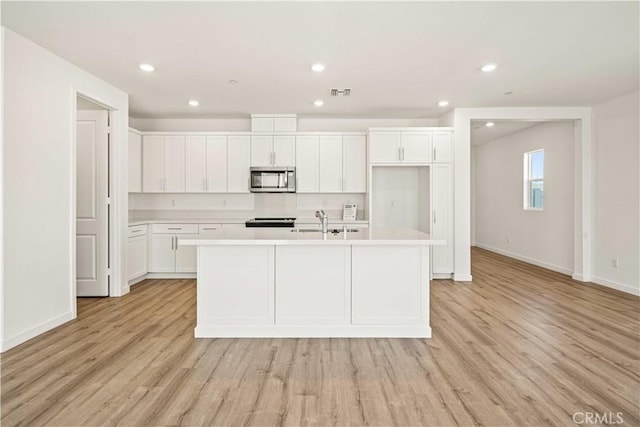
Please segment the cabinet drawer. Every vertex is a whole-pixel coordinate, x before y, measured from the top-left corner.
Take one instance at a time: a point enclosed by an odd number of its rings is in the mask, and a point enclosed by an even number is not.
[[[199,230],[198,230],[200,234],[205,233],[216,231],[218,231],[222,229],[222,225],[220,224],[200,224],[199,226]]]
[[[198,234],[198,224],[152,224],[152,233],[157,234]]]
[[[129,238],[134,237],[146,235],[147,229],[147,225],[143,224],[144,225],[130,226],[128,228],[128,236]]]

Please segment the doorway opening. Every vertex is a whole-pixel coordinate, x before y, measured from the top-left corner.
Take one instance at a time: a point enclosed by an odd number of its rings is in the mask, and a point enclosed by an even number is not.
[[[110,296],[111,274],[111,246],[110,241],[112,216],[110,200],[112,188],[111,181],[111,135],[110,131],[111,113],[107,108],[79,95],[77,99],[76,124],[76,247],[76,297],[106,297]]]
[[[483,120],[471,120],[471,245],[569,275],[574,273],[575,206],[579,201],[575,194],[575,124],[573,120]]]

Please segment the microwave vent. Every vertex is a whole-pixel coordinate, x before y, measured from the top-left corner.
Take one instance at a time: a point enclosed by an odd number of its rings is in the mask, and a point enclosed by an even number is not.
[[[330,93],[332,97],[345,97],[350,96],[351,89],[350,88],[340,89],[333,88]]]

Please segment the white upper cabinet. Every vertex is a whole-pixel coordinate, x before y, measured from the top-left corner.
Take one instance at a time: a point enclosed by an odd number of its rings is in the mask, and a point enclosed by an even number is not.
[[[132,192],[137,193],[142,192],[142,136],[137,133],[129,131],[128,152],[128,192]]]
[[[266,167],[273,166],[273,136],[251,136],[251,167]]]
[[[363,135],[357,135],[355,136],[343,136],[342,141],[342,160],[343,170],[342,191],[348,193],[366,193],[366,137]]]
[[[431,140],[432,136],[430,132],[401,132],[401,161],[413,163],[422,163],[431,161]]]
[[[165,192],[185,192],[185,136],[164,136],[164,143],[165,181]]]
[[[400,132],[371,132],[369,136],[370,158],[370,163],[396,163],[401,161]]]
[[[160,136],[144,136],[143,141],[143,192],[161,192],[165,191],[164,162],[164,137]]]
[[[280,114],[276,115],[262,114],[251,114],[251,130],[254,132],[295,132],[297,129],[297,116],[294,114]]]
[[[433,133],[433,157],[432,161],[435,163],[449,163],[452,161],[453,139],[453,133],[449,131],[437,131]]]
[[[369,137],[370,163],[388,163],[399,164],[406,163],[410,164],[447,163],[451,162],[453,132],[448,129],[444,130],[430,129],[408,129],[388,130],[379,129],[370,131]]]
[[[297,129],[297,117],[274,117],[273,130],[276,132],[295,132]]]
[[[207,170],[206,143],[206,137],[202,136],[187,136],[185,144],[186,181],[186,192],[207,192],[207,180],[206,182]]]
[[[319,191],[322,193],[337,193],[342,192],[342,136],[321,136],[319,140]]]
[[[273,136],[273,165],[278,166],[293,167],[296,165],[295,160],[295,136]]]
[[[227,153],[227,192],[234,193],[249,193],[249,171],[251,154],[250,147],[250,136],[228,136]]]
[[[319,190],[319,173],[318,169],[319,165],[318,148],[319,140],[319,136],[297,136],[296,139],[296,192],[301,193],[317,193]]]
[[[228,172],[227,155],[227,136],[208,136],[206,139],[206,163],[207,167],[206,174],[206,187],[208,192],[223,193],[227,191]],[[245,170],[249,166],[244,166]]]
[[[256,167],[266,167],[281,166],[290,167],[295,166],[295,136],[275,136],[255,135],[251,137],[251,166]]]

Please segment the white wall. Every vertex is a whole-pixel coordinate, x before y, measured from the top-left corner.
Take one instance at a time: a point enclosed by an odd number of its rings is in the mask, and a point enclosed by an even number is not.
[[[4,297],[4,339],[1,344],[3,351],[75,317],[75,143],[75,121],[76,97],[78,92],[114,109],[112,129],[115,168],[121,173],[115,175],[113,206],[116,230],[112,236],[112,246],[117,256],[112,258],[112,267],[118,276],[113,278],[113,283],[126,284],[126,272],[121,267],[125,255],[127,202],[126,195],[128,98],[127,94],[96,78],[10,30],[4,29],[4,57],[5,98],[4,125],[4,244],[12,249],[4,253],[3,293]]]
[[[574,165],[574,136],[573,122],[549,122],[476,146],[474,150],[475,198],[475,235],[476,245],[558,271],[568,274],[573,273]],[[544,178],[544,211],[524,211],[523,206],[523,153],[538,149],[545,149]]]
[[[237,118],[235,119],[130,119],[131,127],[143,131],[230,131],[251,131],[251,118]],[[342,119],[320,118],[300,118],[298,120],[298,131],[365,131],[370,127],[392,127],[415,126],[438,126],[439,119]]]
[[[605,285],[632,293],[640,295],[640,205],[639,92],[633,93],[614,99],[594,107],[592,117],[594,141],[593,169],[594,173],[594,226],[593,281]],[[611,263],[613,258],[618,259],[618,267],[614,268]]]

